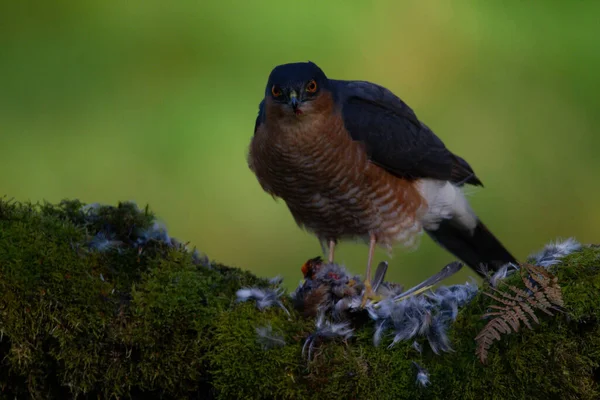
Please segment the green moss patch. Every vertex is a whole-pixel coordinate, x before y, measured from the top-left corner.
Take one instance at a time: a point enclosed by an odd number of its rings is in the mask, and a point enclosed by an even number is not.
[[[360,325],[351,339],[318,340],[309,360],[302,347],[315,328],[315,319],[302,317],[288,297],[281,298],[289,313],[277,306],[260,310],[251,302],[236,302],[236,291],[246,286],[270,287],[270,283],[247,272],[209,262],[165,234],[150,211],[125,202],[114,207],[86,206],[76,201],[39,205],[0,201],[0,391],[5,396],[44,398],[115,398],[326,399],[595,399],[600,398],[600,248],[591,246],[570,255],[549,270],[557,276],[562,289],[566,312],[552,317],[540,315],[541,324],[504,336],[490,348],[486,365],[480,363],[475,354],[475,338],[487,321],[481,319],[491,301],[480,293],[462,310],[449,333],[453,352],[435,355],[424,341],[419,353],[411,342],[401,342],[388,349],[389,339],[374,347],[372,322]],[[430,385],[417,384],[415,362],[429,373]],[[265,328],[275,338],[270,346],[262,342],[256,328]],[[518,284],[520,278],[511,276],[507,281]]]

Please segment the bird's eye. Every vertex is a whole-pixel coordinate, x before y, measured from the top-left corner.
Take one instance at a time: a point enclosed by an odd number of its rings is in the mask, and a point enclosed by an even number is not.
[[[282,92],[280,88],[276,85],[275,85],[273,86],[272,87],[272,95],[276,98],[280,96],[281,96]]]
[[[317,90],[317,84],[315,80],[310,80],[307,85],[306,87],[306,91],[310,93],[315,93]]]

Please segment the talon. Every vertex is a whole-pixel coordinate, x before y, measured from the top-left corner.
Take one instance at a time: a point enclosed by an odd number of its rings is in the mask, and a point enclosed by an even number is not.
[[[372,287],[371,282],[367,280],[367,281],[364,282],[365,288],[361,304],[361,308],[364,308],[367,302],[367,300],[371,300],[376,303],[377,302],[381,299],[381,296],[379,296],[373,291]]]

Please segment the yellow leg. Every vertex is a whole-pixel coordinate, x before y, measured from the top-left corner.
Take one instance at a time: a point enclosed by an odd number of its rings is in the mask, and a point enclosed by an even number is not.
[[[376,244],[376,237],[373,235],[371,235],[370,240],[369,253],[366,272],[365,275],[364,286],[365,284],[365,290],[361,304],[361,307],[364,307],[368,299],[376,299],[375,293],[373,292],[371,282],[371,272],[372,258],[373,260]]]
[[[336,245],[335,240],[330,240],[329,243],[329,254],[328,261],[330,264],[334,262],[334,257],[335,243]]]

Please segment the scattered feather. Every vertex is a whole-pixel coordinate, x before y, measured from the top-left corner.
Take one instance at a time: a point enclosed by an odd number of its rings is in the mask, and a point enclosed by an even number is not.
[[[165,225],[155,220],[149,228],[141,230],[137,234],[137,244],[141,246],[145,245],[147,242],[152,241],[161,242],[171,246],[175,244],[169,235]]]
[[[414,349],[420,353],[424,350],[421,343],[415,339],[422,338],[428,343],[432,351],[437,354],[453,351],[447,332],[459,314],[459,310],[470,302],[480,290],[474,279],[461,285],[442,286],[423,293],[414,293],[399,298],[403,291],[401,285],[380,280],[378,293],[383,299],[376,303],[368,302],[365,308],[361,307],[363,281],[359,276],[353,275],[341,265],[322,263],[309,274],[305,273],[305,278],[291,295],[295,305],[303,312],[310,310],[310,315],[315,317],[315,331],[305,341],[302,352],[312,358],[315,347],[320,340],[338,338],[349,339],[353,334],[351,314],[366,312],[375,325],[373,344],[378,347],[386,336],[390,339],[389,348],[400,342],[410,340]],[[259,309],[276,306],[281,307],[287,312],[281,301],[283,289],[242,288],[237,293],[238,301],[255,300]],[[576,241],[570,239],[563,242],[548,245],[544,250],[535,256],[536,263],[543,268],[555,264],[560,258],[582,247]],[[495,289],[509,276],[520,270],[519,265],[507,264],[489,275],[490,286]],[[530,276],[527,286],[519,296],[536,298],[539,304],[544,304],[540,299],[540,283],[535,280],[543,281],[544,277],[539,274],[535,277]],[[429,374],[421,370],[418,380],[423,387],[429,385]],[[281,277],[276,277],[270,280],[270,284],[277,287],[281,285]],[[556,302],[560,302],[560,290],[545,295],[549,298],[554,294]],[[270,337],[270,332],[264,328],[259,335]],[[523,313],[535,322],[525,307]],[[498,325],[500,330],[505,329],[504,325]],[[510,322],[504,322],[511,328]],[[496,330],[497,335],[503,332]]]
[[[244,302],[250,300],[255,300],[257,308],[260,310],[275,306],[282,308],[289,316],[289,312],[283,304],[281,300],[281,296],[284,290],[280,288],[276,289],[262,288],[243,288],[236,291],[237,301],[240,302]]]
[[[269,324],[263,327],[256,327],[257,341],[265,351],[276,347],[283,347],[286,343],[282,335],[278,333],[274,333],[272,326]]]
[[[462,285],[443,286],[432,292],[407,298],[399,302],[391,298],[385,299],[376,304],[366,307],[372,320],[378,321],[374,335],[373,341],[376,346],[380,344],[384,332],[387,328],[391,329],[392,341],[389,348],[402,341],[411,340],[419,336],[426,338],[432,350],[437,354],[444,352],[452,351],[449,339],[446,332],[452,322],[457,318],[459,308],[470,302],[478,290],[477,285],[473,282],[468,282]]]
[[[100,231],[87,243],[87,247],[92,250],[100,252],[106,252],[115,249],[119,248],[124,242],[114,239],[114,235],[108,232]]]
[[[404,286],[400,284],[389,282],[382,282],[379,286],[377,292],[378,295],[384,298],[392,297],[396,297],[404,292]]]
[[[497,287],[501,281],[505,279],[520,268],[518,266],[511,263],[507,263],[496,271],[489,279],[489,281],[492,287]]]
[[[169,235],[165,224],[154,219],[149,227],[142,229],[132,224],[127,232],[117,236],[113,231],[115,227],[105,226],[97,232],[91,232],[92,239],[84,245],[89,249],[100,252],[104,252],[112,250],[122,251],[128,247],[134,249],[138,252],[138,256],[143,254],[145,248],[151,242],[164,244],[171,248],[183,249],[189,251],[186,246],[176,239]],[[91,226],[95,223],[99,222],[102,210],[113,209],[117,207],[93,203],[82,206],[80,210],[86,224]],[[192,252],[192,263],[210,268],[210,259],[195,248]],[[145,211],[140,209],[134,201],[122,202],[118,207],[127,206],[133,208],[134,212],[141,213],[148,213],[147,208]],[[77,243],[70,246],[76,250],[80,247]]]
[[[200,253],[197,249],[194,249],[192,253],[192,261],[195,265],[199,265],[204,267],[211,268],[211,265],[209,257],[205,254],[204,253]]]
[[[302,354],[305,355],[308,351],[308,359],[312,359],[312,353],[317,341],[329,339],[330,340],[338,338],[345,340],[347,340],[353,336],[353,330],[350,326],[349,322],[336,323],[326,320],[324,313],[321,313],[318,317],[315,324],[316,330],[306,340],[302,349]]]
[[[283,277],[281,275],[277,275],[269,280],[270,285],[279,286],[281,285],[283,281]]]
[[[418,353],[422,353],[422,347],[417,341],[413,341],[412,345],[413,349],[415,349]]]
[[[573,238],[569,238],[561,242],[557,241],[546,245],[543,250],[529,257],[533,258],[533,264],[547,268],[560,262],[562,258],[572,253],[580,250],[582,246],[578,241]]]
[[[442,286],[421,294],[411,294],[407,297],[402,296],[399,301],[394,301],[402,292],[402,286],[381,280],[378,293],[383,299],[377,303],[369,302],[365,308],[375,325],[373,340],[375,346],[379,346],[387,335],[391,340],[390,348],[403,341],[412,340],[414,344],[417,337],[425,338],[433,352],[437,354],[453,350],[447,332],[458,316],[459,310],[470,302],[478,292],[479,288],[474,280],[461,285]],[[302,307],[314,307],[314,315],[324,324],[322,318],[326,315],[336,322],[342,324],[350,320],[349,316],[353,313],[361,313],[365,311],[361,306],[362,282],[359,277],[351,275],[344,267],[334,264],[323,264],[313,276],[304,280],[292,295]],[[544,250],[535,256],[536,264],[545,268],[558,262],[560,258],[579,249],[581,245],[573,239],[547,245]],[[519,265],[507,264],[490,275],[489,280],[492,288],[498,287],[507,277],[520,270]],[[534,290],[527,288],[523,289],[526,295],[534,296],[535,282],[530,282]],[[306,345],[311,350],[311,340]]]
[[[96,214],[97,211],[102,207],[100,203],[90,203],[92,204],[88,204],[81,207],[81,211],[85,214]]]
[[[376,328],[373,337],[373,343],[375,347],[379,346],[381,342],[383,334],[386,328],[386,323],[385,319],[380,321],[376,322]]]
[[[413,367],[414,365],[417,370],[417,372],[416,383],[422,387],[427,387],[430,383],[430,376],[428,371],[417,363],[413,361]]]

